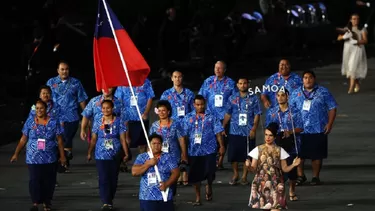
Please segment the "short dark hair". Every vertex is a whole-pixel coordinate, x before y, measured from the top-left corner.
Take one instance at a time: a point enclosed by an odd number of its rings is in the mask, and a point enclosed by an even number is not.
[[[156,138],[160,140],[162,144],[163,140],[162,136],[156,133],[152,133],[148,138],[151,143],[152,139]]]
[[[60,64],[65,64],[69,67],[70,66],[68,62],[64,60],[60,60],[58,63],[57,67],[59,68]]]
[[[315,71],[309,70],[307,70],[303,72],[302,77],[302,79],[305,75],[306,74],[311,74],[315,80],[316,76],[314,72]]]
[[[194,99],[194,103],[196,100],[201,100],[205,102],[206,101],[204,97],[201,95],[196,95]]]
[[[238,84],[239,80],[244,79],[249,83],[249,81],[248,77],[244,76],[240,76],[237,78],[237,82]]]
[[[39,98],[38,100],[37,98],[35,105],[39,103],[43,105],[45,108],[46,110],[48,107],[47,103],[43,101],[43,100]]]
[[[45,89],[49,91],[51,95],[52,93],[52,91],[50,87],[46,85],[42,85],[41,87],[40,85],[39,91],[39,95],[43,89]]]
[[[112,100],[103,100],[101,104],[102,106],[105,102],[106,103],[110,104],[112,108],[114,108],[114,104]]]
[[[169,112],[168,118],[169,117],[173,116],[172,115],[172,108],[170,103],[168,102],[170,101],[164,100],[159,100],[157,103],[156,108],[163,107],[165,107]]]

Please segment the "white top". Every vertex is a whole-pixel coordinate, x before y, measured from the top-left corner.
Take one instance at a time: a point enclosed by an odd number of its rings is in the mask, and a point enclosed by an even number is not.
[[[259,152],[258,147],[255,147],[248,155],[254,159],[257,160],[259,159]],[[281,146],[280,149],[281,147],[280,154],[280,160],[284,160],[288,158],[290,156]]]

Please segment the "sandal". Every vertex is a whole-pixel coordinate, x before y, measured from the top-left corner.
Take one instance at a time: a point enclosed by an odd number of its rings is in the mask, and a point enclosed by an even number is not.
[[[299,199],[297,195],[295,193],[294,195],[290,195],[289,197],[290,201],[298,201]]]
[[[296,186],[299,186],[306,182],[307,180],[306,176],[305,175],[303,176],[299,176],[296,181]]]
[[[208,190],[208,185],[206,185],[206,192],[205,197],[206,195],[206,201],[212,201],[213,197],[212,196],[212,191],[211,189],[210,194]]]
[[[240,184],[243,185],[249,185],[249,182],[247,180],[241,179],[241,180]]]
[[[232,178],[229,182],[230,185],[236,185],[238,183],[239,179],[238,177],[234,179]]]
[[[200,201],[196,201],[191,204],[194,206],[201,206],[202,205]]]

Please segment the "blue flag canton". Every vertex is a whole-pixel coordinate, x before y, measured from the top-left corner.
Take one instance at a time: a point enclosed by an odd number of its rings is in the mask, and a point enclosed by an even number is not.
[[[114,38],[110,25],[105,7],[106,5],[111,20],[113,25],[114,30],[118,30],[123,29],[123,27],[110,7],[105,1],[101,0],[99,0],[99,4],[98,8],[97,19],[95,29],[95,33],[94,35],[96,39],[100,38],[101,37],[105,37]]]

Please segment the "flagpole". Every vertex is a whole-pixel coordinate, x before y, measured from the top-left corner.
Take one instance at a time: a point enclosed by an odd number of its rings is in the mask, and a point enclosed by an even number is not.
[[[117,37],[115,33],[111,18],[110,17],[107,6],[105,0],[102,0],[108,19],[114,38],[118,51],[127,79],[132,95],[134,98],[136,97],[133,88],[128,72],[128,70],[119,45]],[[143,122],[142,116],[137,102],[135,104],[138,115],[139,116],[143,131],[146,138],[148,147],[150,151],[148,153],[150,158],[154,158],[152,151],[150,143],[145,126]],[[164,202],[167,202],[169,189],[168,187],[165,191],[161,191],[163,198]],[[157,165],[154,166],[155,172],[157,177],[160,182],[162,181],[161,178]]]

